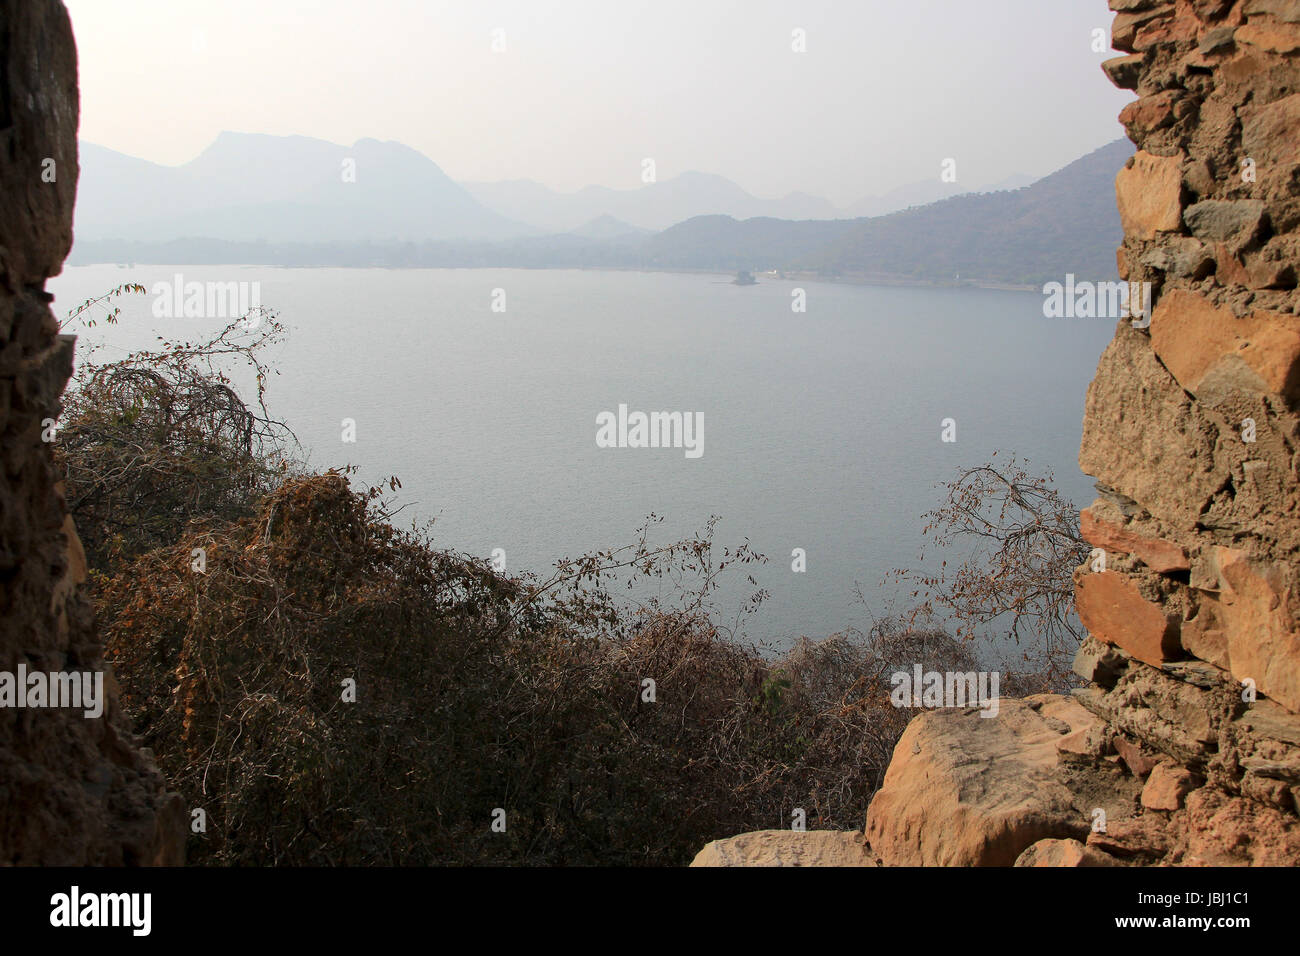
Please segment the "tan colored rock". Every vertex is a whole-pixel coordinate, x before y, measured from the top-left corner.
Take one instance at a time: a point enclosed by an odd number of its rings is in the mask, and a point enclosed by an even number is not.
[[[1177,828],[1182,846],[1176,862],[1186,865],[1207,866],[1296,866],[1300,858],[1300,826],[1294,813],[1283,813],[1252,800],[1230,796],[1212,788],[1205,787],[1193,791],[1186,799],[1186,809],[1172,821]]]
[[[1144,753],[1141,747],[1122,735],[1115,735],[1111,742],[1114,749],[1134,776],[1143,778],[1150,774],[1156,765],[1156,759]]]
[[[1182,180],[1179,157],[1160,157],[1140,150],[1128,165],[1117,174],[1115,195],[1126,236],[1152,240],[1161,232],[1176,232],[1182,226]]]
[[[857,867],[879,866],[879,860],[864,842],[862,832],[766,830],[752,832],[708,843],[691,862],[690,867]]]
[[[1215,611],[1219,601],[1212,595],[1205,595],[1198,600],[1198,613],[1190,619],[1183,622],[1180,631],[1180,641],[1185,650],[1198,659],[1212,663],[1231,673],[1231,660],[1228,640]]]
[[[1111,32],[1112,46],[1118,50],[1131,53],[1135,51],[1139,30],[1157,18],[1166,18],[1172,14],[1174,9],[1172,4],[1153,5],[1144,3],[1119,12],[1112,23]]]
[[[1177,849],[1176,835],[1171,832],[1168,820],[1161,814],[1148,813],[1123,821],[1109,822],[1105,831],[1091,832],[1087,838],[1087,846],[1097,852],[1101,852],[1128,865],[1153,865],[1167,860]]]
[[[1144,59],[1143,54],[1131,54],[1108,60],[1102,63],[1102,69],[1114,85],[1121,89],[1131,90],[1135,89]]]
[[[1163,128],[1171,124],[1174,119],[1174,103],[1178,94],[1172,90],[1166,90],[1153,95],[1141,98],[1127,105],[1119,115],[1119,120],[1129,131],[1131,137]]]
[[[1164,573],[1191,569],[1186,551],[1181,546],[1163,539],[1135,533],[1099,516],[1093,507],[1080,511],[1080,533],[1084,540],[1095,547],[1110,552],[1134,555],[1154,571]]]
[[[1167,527],[1182,531],[1195,530],[1208,503],[1229,478],[1227,467],[1215,459],[1216,436],[1213,427],[1191,403],[1184,391],[1154,355],[1146,334],[1122,324],[1103,354],[1087,394],[1079,461],[1081,469],[1138,503]]]
[[[1213,406],[1233,396],[1275,394],[1292,403],[1300,399],[1300,316],[1258,311],[1238,319],[1230,309],[1218,307],[1200,294],[1175,289],[1161,297],[1152,315],[1150,334],[1154,351],[1182,388]]]
[[[1260,104],[1247,104],[1238,110],[1241,123],[1241,146],[1244,155],[1256,160],[1259,185],[1271,189],[1279,186],[1286,190],[1290,181],[1291,166],[1300,161],[1300,92],[1273,101]],[[1258,72],[1259,64],[1247,61],[1247,68]]]
[[[1300,23],[1300,0],[1247,0],[1242,10],[1247,17],[1262,14],[1268,14],[1286,23]]]
[[[997,718],[982,718],[976,709],[937,710],[923,714],[909,724],[897,746],[881,788],[868,809],[865,837],[885,865],[966,866],[1010,866],[1031,845],[1044,838],[1082,838],[1088,833],[1093,807],[1100,806],[1117,819],[1125,816],[1132,796],[1124,794],[1124,778],[1104,766],[1091,772],[1101,779],[1092,778],[1084,768],[1063,762],[1056,746],[1061,737],[1102,724],[1071,698],[1041,695],[1020,700],[1002,698]]]
[[[1081,621],[1090,634],[1105,642],[1121,648],[1139,660],[1155,666],[1182,656],[1178,639],[1177,618],[1168,611],[1146,600],[1128,576],[1112,571],[1096,572],[1076,576],[1075,597],[1076,610]]]
[[[1215,243],[1216,257],[1216,264],[1215,275],[1220,284],[1227,286],[1238,285],[1249,287],[1252,281],[1250,272],[1241,261],[1224,243]]]
[[[1138,29],[1133,44],[1133,49],[1138,52],[1143,52],[1162,45],[1181,45],[1196,41],[1198,25],[1194,19],[1186,16],[1174,16],[1155,21]]]
[[[1017,859],[1014,865],[1018,867],[1083,867],[1119,865],[1117,861],[1096,849],[1072,839],[1045,839],[1037,842],[1025,850]]]
[[[1227,642],[1232,674],[1238,680],[1252,679],[1259,691],[1294,712],[1300,711],[1300,631],[1296,630],[1293,612],[1293,583],[1289,566],[1268,561],[1239,550],[1219,547],[1215,552],[1224,587],[1215,610]]]
[[[1262,23],[1249,23],[1238,28],[1234,37],[1238,42],[1251,44],[1265,50],[1278,53],[1291,53],[1300,50],[1300,29],[1283,23],[1278,23],[1266,25]]]
[[[1161,762],[1152,769],[1141,795],[1142,805],[1150,810],[1175,811],[1182,807],[1185,796],[1198,786],[1201,781],[1187,769],[1168,762]]]

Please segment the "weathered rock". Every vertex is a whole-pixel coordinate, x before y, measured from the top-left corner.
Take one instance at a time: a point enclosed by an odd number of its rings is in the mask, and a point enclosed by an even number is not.
[[[1095,376],[1088,389],[1079,461],[1081,469],[1137,502],[1172,529],[1194,529],[1209,502],[1229,478],[1227,468],[1214,456],[1218,430],[1191,403],[1181,387],[1155,357],[1148,336],[1123,323],[1102,356]]]
[[[861,832],[768,830],[752,832],[710,842],[699,852],[690,865],[694,867],[860,867],[880,866],[879,860],[865,843]]]
[[[1300,399],[1300,316],[1258,311],[1237,319],[1229,309],[1219,308],[1199,294],[1174,289],[1161,298],[1151,317],[1151,342],[1157,356],[1182,388],[1213,407],[1237,396],[1279,395],[1292,404]]]
[[[1102,68],[1115,86],[1121,89],[1135,90],[1144,57],[1140,54],[1132,54],[1107,60],[1102,64]]]
[[[0,672],[104,672],[107,702],[100,718],[67,709],[0,709],[0,865],[114,865],[182,862],[187,816],[176,795],[167,795],[150,755],[138,747],[121,712],[85,590],[85,557],[63,503],[49,444],[40,440],[43,418],[57,417],[62,391],[72,371],[72,340],[59,337],[44,284],[59,272],[72,240],[72,214],[78,175],[77,142],[78,101],[75,50],[67,12],[58,0],[0,0],[0,196],[5,200],[0,222],[0,443],[5,465],[0,476]]]
[[[1282,23],[1269,25],[1257,23],[1249,23],[1237,29],[1235,39],[1239,42],[1251,44],[1272,52],[1285,53],[1292,53],[1300,50],[1300,29]]]
[[[1112,686],[1126,670],[1131,657],[1119,649],[1088,635],[1080,645],[1073,662],[1073,671],[1085,680],[1108,688]]]
[[[1166,90],[1140,99],[1126,106],[1119,115],[1120,122],[1131,131],[1150,132],[1169,126],[1174,120],[1178,94],[1172,90]]]
[[[1255,161],[1259,183],[1273,191],[1290,183],[1291,168],[1300,161],[1300,92],[1269,102],[1245,105],[1239,111],[1241,126],[1241,149],[1244,155]]]
[[[1211,54],[1226,51],[1234,46],[1235,27],[1225,26],[1210,30],[1202,38],[1197,49],[1201,54]]]
[[[1236,798],[1212,788],[1202,788],[1191,793],[1186,799],[1186,809],[1172,821],[1172,828],[1178,836],[1180,845],[1177,856],[1173,861],[1184,865],[1213,866],[1251,865],[1256,866],[1294,866],[1300,858],[1300,829],[1294,813],[1283,813],[1250,799]]]
[[[1076,575],[1075,604],[1080,619],[1090,634],[1110,644],[1120,647],[1137,659],[1154,665],[1182,656],[1178,636],[1178,619],[1174,614],[1147,600],[1128,576],[1112,571]]]
[[[1300,23],[1300,0],[1247,0],[1243,8],[1245,16],[1270,15],[1286,23]]]
[[[1198,604],[1198,611],[1194,617],[1183,622],[1180,631],[1180,641],[1184,649],[1198,659],[1209,662],[1227,671],[1231,671],[1230,649],[1226,634],[1214,611],[1217,601],[1216,597],[1211,596]]]
[[[1178,231],[1182,224],[1182,206],[1181,201],[1182,179],[1178,157],[1160,157],[1140,150],[1117,176],[1116,183],[1117,200],[1122,223],[1126,233],[1141,238],[1152,239],[1160,232]]]
[[[1218,564],[1225,587],[1216,606],[1216,616],[1221,622],[1233,675],[1239,680],[1252,679],[1260,691],[1293,711],[1300,711],[1300,630],[1296,627],[1290,566],[1266,561],[1237,549],[1217,548],[1216,552]]]
[[[1097,506],[1083,510],[1080,514],[1080,536],[1093,546],[1110,552],[1132,554],[1153,570],[1161,573],[1190,570],[1190,564],[1185,549],[1175,543],[1152,536],[1140,534],[1102,516]]]
[[[1248,244],[1257,238],[1264,224],[1265,216],[1265,204],[1259,200],[1238,200],[1234,201],[1206,200],[1188,207],[1183,215],[1186,226],[1195,237],[1204,241],[1230,243],[1230,248],[1238,248]]]
[[[868,808],[866,831],[867,840],[885,865],[1010,866],[1029,845],[1046,838],[1085,838],[1095,806],[1118,818],[1126,816],[1135,791],[1125,791],[1127,778],[1105,765],[1086,771],[1063,760],[1056,744],[1068,734],[1100,724],[1070,698],[1042,695],[1021,700],[1002,699],[998,718],[985,719],[974,709],[929,712],[912,721],[899,741],[882,787]]]
[[[1168,811],[1178,810],[1182,807],[1184,797],[1199,785],[1201,781],[1187,769],[1168,762],[1163,762],[1156,765],[1151,771],[1141,795],[1142,805],[1148,809]]]
[[[1156,758],[1145,753],[1141,746],[1129,740],[1124,735],[1115,735],[1112,741],[1112,745],[1132,774],[1137,777],[1144,778],[1150,774],[1157,762]]]
[[[1074,867],[1113,866],[1120,865],[1115,859],[1096,849],[1072,839],[1044,839],[1035,843],[1025,850],[1015,861],[1015,867]]]

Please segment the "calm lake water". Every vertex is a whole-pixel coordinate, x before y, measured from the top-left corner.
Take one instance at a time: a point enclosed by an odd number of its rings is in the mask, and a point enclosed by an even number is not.
[[[894,567],[916,566],[923,513],[941,502],[939,484],[961,467],[1014,453],[1055,474],[1058,486],[1081,507],[1095,496],[1077,464],[1085,388],[1115,325],[1109,320],[1045,319],[1039,293],[771,281],[739,288],[720,276],[588,271],[275,269],[258,267],[74,267],[50,282],[57,315],[123,282],[193,281],[260,282],[261,303],[277,310],[290,335],[273,357],[281,374],[270,382],[268,407],[294,429],[315,467],[356,463],[362,480],[401,479],[402,518],[436,518],[435,538],[442,546],[485,556],[504,548],[509,569],[546,570],[557,557],[627,543],[650,511],[665,517],[657,541],[689,534],[717,513],[719,544],[749,542],[771,560],[754,573],[772,596],[747,626],[748,636],[780,646],[801,635],[818,637],[871,620],[852,592],[860,582],[877,614],[900,595],[878,585]],[[600,448],[596,442],[596,417],[624,403],[631,410],[703,413],[703,455],[689,459],[681,448]],[[106,342],[105,359],[151,343],[156,334],[194,338],[225,324],[217,320],[153,318],[150,296],[126,297],[119,326],[79,330],[82,344]],[[738,584],[721,592],[719,610],[733,613],[749,591]],[[791,572],[791,551],[806,549],[807,572]],[[956,419],[956,442],[941,442],[941,421]],[[791,311],[794,287],[806,290],[807,312]],[[341,441],[343,418],[356,420],[356,443]],[[504,290],[506,312],[492,311],[497,289]]]

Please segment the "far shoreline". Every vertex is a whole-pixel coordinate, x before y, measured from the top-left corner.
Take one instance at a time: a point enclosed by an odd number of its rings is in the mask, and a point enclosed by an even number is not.
[[[74,262],[75,248],[64,268],[114,267],[125,269],[146,266],[154,268],[200,268],[223,267],[246,269],[366,269],[393,271],[513,270],[536,272],[602,272],[734,277],[735,272],[716,269],[667,268],[620,266],[552,266],[484,265],[439,266],[411,265],[276,264],[243,262],[152,262],[137,260],[128,265],[114,261]],[[816,282],[832,284],[939,289],[973,289],[1018,292],[1041,292],[1040,286],[985,279],[938,280],[883,273],[826,275],[811,272],[783,271],[776,276],[771,275],[771,270],[751,270],[759,285],[789,282]]]

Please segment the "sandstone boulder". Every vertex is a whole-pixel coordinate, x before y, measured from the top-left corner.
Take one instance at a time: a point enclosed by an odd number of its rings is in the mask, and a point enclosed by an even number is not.
[[[1020,700],[1002,698],[997,718],[982,718],[976,709],[936,710],[912,720],[898,743],[881,789],[869,807],[865,832],[868,843],[886,865],[965,866],[1011,866],[1030,845],[1047,838],[1086,838],[1095,807],[1118,819],[1127,815],[1135,789],[1120,772],[1106,765],[1087,771],[1058,751],[1059,740],[1082,729],[1101,728],[1100,722],[1069,697],[1041,695]]]
[[[710,842],[699,852],[690,865],[694,867],[854,867],[879,866],[879,860],[865,843],[861,832],[767,830],[752,832]]]
[[[1119,865],[1115,859],[1096,849],[1072,839],[1045,839],[1035,843],[1025,850],[1015,861],[1015,867],[1073,867],[1112,866]]]

